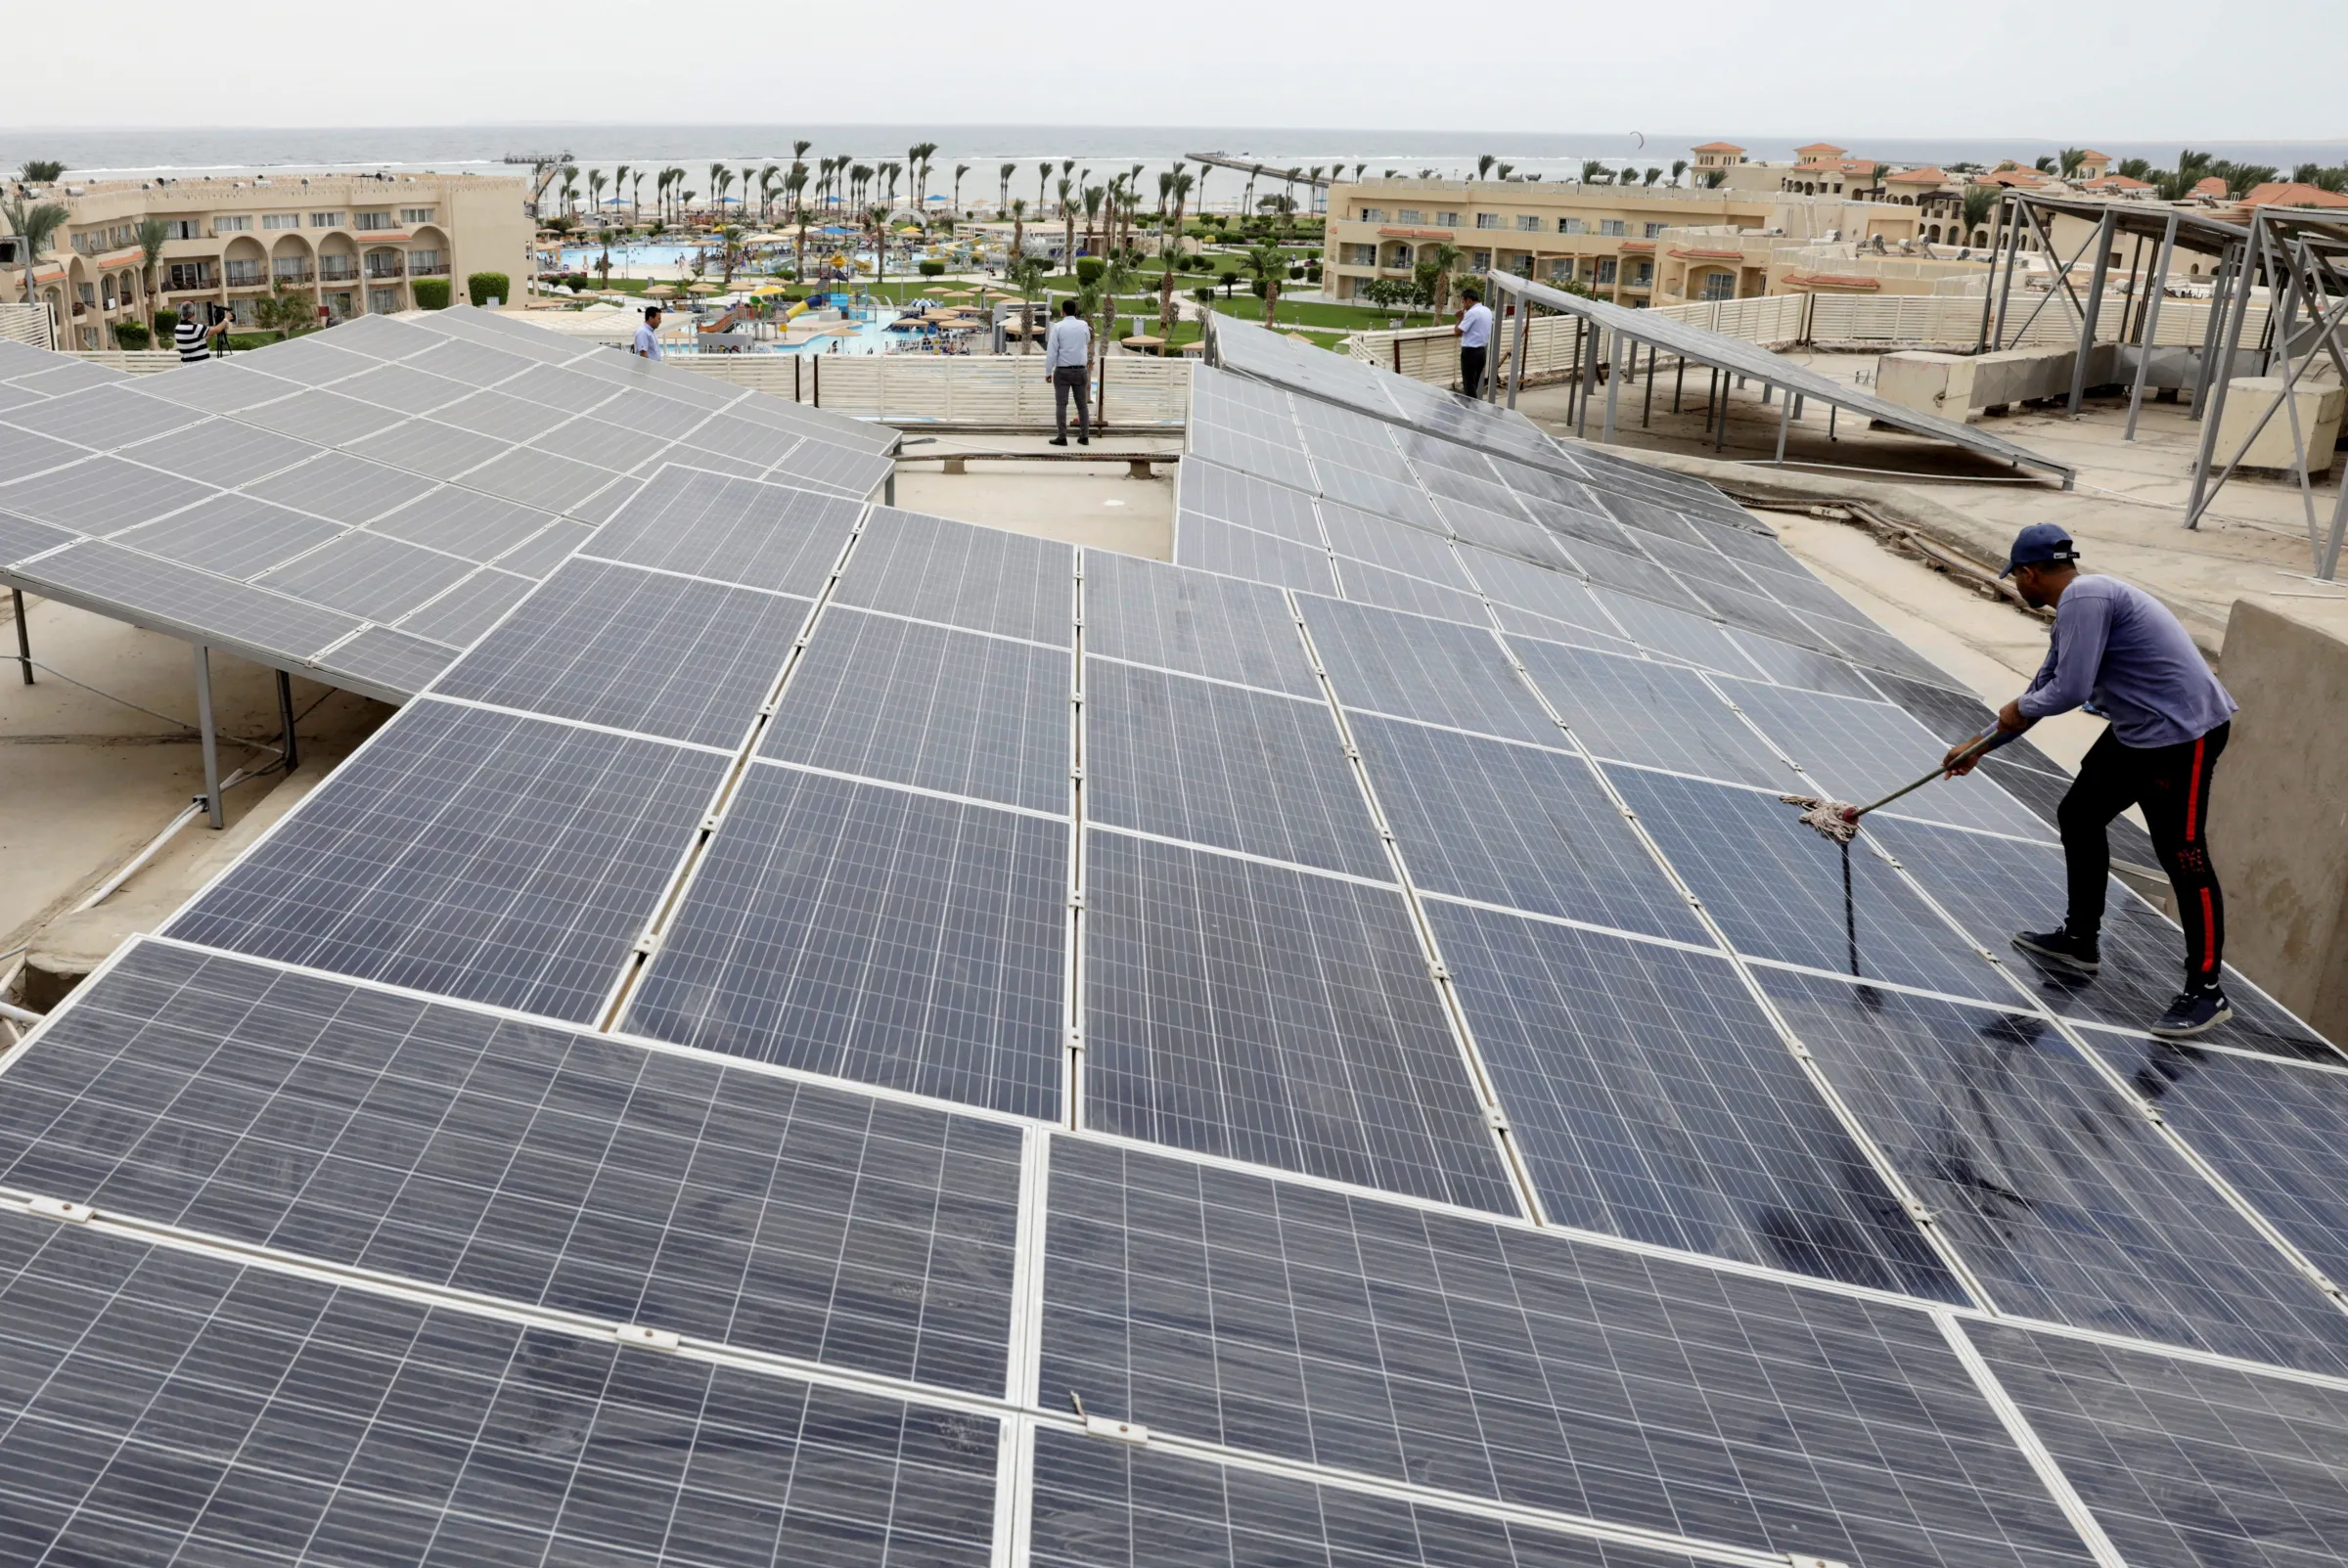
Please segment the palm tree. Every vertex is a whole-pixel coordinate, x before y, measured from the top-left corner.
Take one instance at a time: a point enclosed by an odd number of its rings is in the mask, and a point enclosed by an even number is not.
[[[1000,187],[997,211],[998,219],[1009,207],[1010,202],[1009,188],[1010,180],[1016,170],[1016,164],[1013,162],[1003,162],[999,168]]]
[[[615,201],[624,199],[629,189],[630,165],[623,163],[616,166],[611,183]],[[633,213],[631,213],[631,224],[633,221]]]
[[[1688,159],[1674,159],[1669,172],[1671,183],[1677,185],[1690,165]]]
[[[1366,162],[1357,162],[1354,166],[1354,182],[1358,184],[1362,182],[1368,166]]]
[[[1432,316],[1438,317],[1448,302],[1449,282],[1451,274],[1462,258],[1462,251],[1448,242],[1438,242],[1426,248],[1431,252],[1417,264],[1413,272],[1424,289]]]
[[[1075,209],[1071,199],[1074,191],[1072,179],[1063,176],[1057,183],[1057,193],[1063,225],[1062,261],[1069,271],[1073,271],[1075,258],[1074,236],[1074,223]]]
[[[964,177],[971,171],[971,166],[966,163],[957,163],[953,171],[953,186],[952,206],[954,216],[959,217],[963,209],[960,200],[960,191]]]
[[[876,292],[884,281],[890,206],[884,203],[875,203],[866,210],[866,219],[872,231],[876,269],[875,285]]]
[[[1480,180],[1486,177],[1496,161],[1495,156],[1490,154],[1480,155],[1477,160],[1477,173],[1476,177]]]
[[[1659,166],[1650,166],[1644,171],[1644,183],[1646,187],[1651,188],[1661,178],[1663,171]]]
[[[1276,310],[1281,280],[1286,277],[1288,260],[1285,250],[1276,244],[1266,243],[1249,248],[1243,256],[1243,263],[1264,285],[1264,324],[1268,327],[1276,326]]]
[[[1171,339],[1174,321],[1174,260],[1180,245],[1185,203],[1194,184],[1194,178],[1177,167],[1160,198],[1169,193],[1172,199],[1172,218],[1170,230],[1161,222],[1161,254],[1163,262],[1160,289],[1159,324],[1161,339]]]
[[[41,253],[48,248],[68,220],[68,210],[63,203],[53,202],[28,203],[24,197],[20,196],[8,200],[0,208],[0,216],[5,216],[10,230],[23,244],[23,296],[25,303],[38,303],[33,281],[36,263]]]
[[[1086,249],[1091,253],[1099,254],[1094,243],[1094,224],[1100,216],[1107,193],[1105,187],[1094,185],[1085,188],[1082,195],[1082,204],[1086,222]]]
[[[1581,162],[1580,179],[1581,183],[1588,184],[1598,183],[1601,177],[1605,172],[1605,166],[1602,160],[1594,158],[1586,158]]]
[[[135,229],[135,239],[141,250],[141,278],[144,296],[152,304],[157,292],[157,272],[164,247],[170,237],[169,225],[161,217],[150,216],[141,219]]]
[[[2060,174],[2066,180],[2074,178],[2086,157],[2086,150],[2074,148],[2065,148],[2060,150],[2057,158]]]
[[[22,164],[20,177],[23,182],[31,184],[43,184],[54,183],[62,177],[66,166],[63,161],[52,159],[26,159]]]
[[[713,162],[709,167],[709,184],[713,204],[722,201],[725,183],[730,181],[730,173],[723,164]]]
[[[1510,162],[1503,161],[1496,164],[1494,172],[1497,178],[1504,183],[1510,180],[1514,171],[1515,165]]]
[[[793,271],[802,286],[806,280],[804,258],[808,211],[801,199],[809,178],[809,171],[803,162],[795,161],[785,180],[785,187],[797,229]]]
[[[574,214],[578,190],[576,179],[578,171],[574,165],[564,169],[561,195],[566,218]]]
[[[1049,159],[1038,163],[1038,174],[1039,178],[1036,207],[1036,214],[1039,220],[1046,215],[1046,188],[1052,172],[1053,164]]]
[[[759,172],[759,209],[760,227],[765,228],[774,191],[781,182],[782,171],[779,165],[768,161]]]
[[[1969,245],[1973,236],[1989,222],[2002,198],[2000,188],[1991,185],[1969,184],[1960,193],[1961,213],[1965,235],[1964,243]]]
[[[591,204],[600,224],[603,218],[602,192],[607,186],[608,178],[604,171],[599,169],[589,171],[587,182]]]

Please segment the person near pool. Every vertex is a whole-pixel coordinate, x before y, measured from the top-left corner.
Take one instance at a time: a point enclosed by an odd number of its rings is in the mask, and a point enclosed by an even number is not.
[[[2049,653],[2025,693],[1999,710],[1998,729],[2019,734],[2044,717],[2081,707],[2110,725],[2090,749],[2056,813],[2067,867],[2068,908],[2063,923],[2051,930],[2015,934],[2014,945],[2052,963],[2090,975],[2100,969],[2100,928],[2106,901],[2109,867],[2107,825],[2130,805],[2139,805],[2173,890],[2187,945],[2184,990],[2148,1030],[2166,1039],[2199,1035],[2232,1017],[2222,987],[2225,905],[2205,836],[2215,769],[2227,743],[2235,704],[2174,615],[2148,594],[2112,576],[2080,573],[2074,543],[2058,525],[2041,522],[2020,530],[2005,569],[2027,604],[2055,610]],[[1968,742],[1950,748],[1950,773],[1969,773],[1975,758],[1959,759]]]
[[[642,324],[636,331],[630,351],[638,356],[656,361],[664,358],[657,335],[662,315],[661,307],[655,303],[645,310]]]
[[[1461,291],[1465,305],[1453,330],[1460,342],[1460,377],[1462,393],[1471,399],[1479,395],[1487,358],[1493,324],[1492,311],[1482,303],[1479,289],[1468,284]]]

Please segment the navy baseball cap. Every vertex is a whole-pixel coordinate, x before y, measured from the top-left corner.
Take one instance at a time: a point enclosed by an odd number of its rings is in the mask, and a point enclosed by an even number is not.
[[[2027,526],[2019,532],[2009,550],[2009,560],[2000,577],[2009,576],[2018,566],[2048,563],[2065,563],[2074,561],[2079,558],[2072,539],[2058,524],[2041,523]]]

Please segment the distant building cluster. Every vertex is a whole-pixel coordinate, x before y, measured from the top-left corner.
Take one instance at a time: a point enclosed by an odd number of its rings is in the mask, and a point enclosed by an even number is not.
[[[2008,159],[1986,169],[1894,164],[1823,141],[1795,149],[1793,162],[1758,161],[1738,144],[1716,141],[1692,148],[1670,183],[1638,184],[1610,171],[1589,181],[1380,178],[1331,187],[1327,261],[1332,295],[1341,300],[1374,301],[1436,262],[1463,271],[1504,270],[1577,287],[1631,307],[1727,300],[1789,292],[1925,294],[1975,291],[1985,281],[2000,199],[2009,189],[2127,202],[2160,200],[2156,184],[2115,170],[2113,157],[2092,149],[2064,154],[2067,172]],[[2268,180],[2236,196],[2214,174],[2184,192],[2185,202],[2229,218],[2259,204],[2348,207],[2348,198],[2309,184]]]

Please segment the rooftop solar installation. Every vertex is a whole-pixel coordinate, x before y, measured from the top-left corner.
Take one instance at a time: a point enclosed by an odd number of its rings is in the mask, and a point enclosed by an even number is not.
[[[389,1562],[1274,1568],[2040,1568],[2330,1563],[2348,1548],[2347,1056],[2236,976],[2237,1022],[2187,1046],[2140,1032],[2181,934],[2119,888],[2105,976],[2057,987],[2006,946],[2059,896],[2043,755],[1900,802],[1845,853],[1797,825],[1777,792],[1872,788],[1978,721],[1972,696],[1836,602],[1763,529],[1699,484],[1567,451],[1505,413],[1234,333],[1193,423],[1225,461],[1185,460],[1175,564],[1013,535],[669,455],[586,517],[330,453],[102,539],[0,514],[0,535],[116,592],[233,556],[250,574],[180,605],[254,626],[304,616],[412,700],[160,929],[116,953],[0,1065],[0,1556],[22,1562]],[[559,408],[571,376],[628,392],[629,368],[456,314],[422,347],[398,322],[288,347],[313,402],[375,368],[407,403],[496,369],[498,398]],[[471,542],[467,576],[389,625],[352,596],[412,594],[411,560]],[[468,429],[352,396],[318,422],[421,421],[417,462],[471,450]],[[334,543],[364,562],[318,604],[265,583]],[[737,403],[695,381],[678,430]],[[267,355],[215,370],[242,401]]]
[[[0,363],[0,581],[393,701],[405,700],[590,538],[642,479],[668,464],[782,477],[854,508],[888,476],[893,433],[586,346],[484,311],[463,306],[407,320],[368,317],[257,351],[135,379],[12,343]]]

